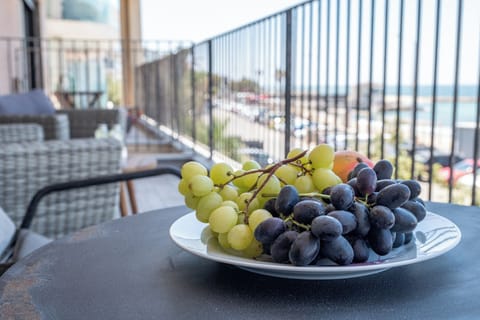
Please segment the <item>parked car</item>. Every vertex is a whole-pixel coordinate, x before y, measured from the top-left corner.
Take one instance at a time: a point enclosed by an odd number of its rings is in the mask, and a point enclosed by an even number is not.
[[[469,173],[459,178],[458,179],[456,183],[457,186],[462,186],[470,188],[472,188],[474,184],[474,177],[473,173]],[[480,173],[477,173],[475,181],[475,187],[480,187]]]
[[[437,167],[441,170],[449,166],[450,155],[434,149],[433,155],[430,154],[430,150],[423,149],[416,151],[415,156],[415,161],[422,165],[418,178],[421,181],[428,181],[429,178],[430,160],[434,168]],[[454,155],[452,162],[454,164],[462,161],[464,158],[457,155]]]
[[[474,165],[474,159],[465,159],[459,162],[458,162],[453,165],[453,171],[448,167],[441,168],[439,172],[439,177],[444,181],[448,183],[450,180],[450,176],[452,176],[452,184],[455,184],[458,180],[460,178],[466,175],[473,173]],[[480,167],[480,158],[477,162],[477,167]]]

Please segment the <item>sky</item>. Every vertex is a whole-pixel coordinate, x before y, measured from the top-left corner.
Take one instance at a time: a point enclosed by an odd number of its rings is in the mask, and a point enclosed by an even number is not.
[[[142,0],[142,30],[144,39],[177,40],[190,40],[197,43],[306,1],[299,0]],[[480,40],[480,0],[464,0],[463,4],[461,49],[460,50],[459,83],[473,85],[478,83]],[[456,21],[458,0],[442,0],[439,46],[439,69],[437,77],[439,84],[453,84],[455,65]],[[429,85],[432,81],[433,67],[435,12],[437,0],[422,0],[422,16],[418,79],[419,84]],[[405,6],[403,38],[402,77],[401,84],[411,85],[414,78],[416,32],[417,0],[404,1]],[[387,85],[397,83],[398,68],[395,62],[398,61],[400,0],[390,0],[389,19],[389,29]],[[383,74],[383,41],[385,20],[384,15],[385,1],[376,1],[373,65],[373,82],[381,83]],[[340,18],[339,69],[339,84],[345,83],[346,57],[346,0],[331,1],[331,25],[334,26],[336,21],[336,2],[340,5]],[[360,76],[362,82],[368,81],[369,50],[370,34],[370,1],[366,0],[363,6],[362,58]],[[359,65],[356,49],[358,45],[357,27],[358,23],[358,1],[352,0],[350,62],[352,66]],[[320,1],[313,4],[313,29],[318,28],[318,2],[322,7],[322,30],[326,30],[327,12],[327,1]],[[335,45],[330,45],[330,53],[331,69],[328,82],[335,83],[333,68],[335,52]],[[304,61],[308,61],[309,43],[302,50],[299,46],[296,51],[298,55],[304,54]],[[322,49],[320,66],[322,70],[326,69],[326,51]],[[351,67],[349,73],[350,79],[357,79],[357,69]],[[308,64],[308,68],[316,70],[319,63],[314,59]],[[301,76],[308,77],[308,72],[296,73],[296,82],[301,82]],[[306,25],[309,25],[309,9],[305,9]],[[330,32],[331,39],[335,39],[336,30],[333,26]],[[326,48],[326,36],[322,37],[321,48]],[[311,45],[315,52],[317,45],[315,36]],[[254,73],[256,67],[252,65],[249,73]],[[270,67],[271,73],[277,68]],[[302,59],[296,59],[297,63],[301,63]],[[316,83],[314,75],[312,86]],[[301,40],[296,45],[300,46]]]
[[[141,0],[141,11],[143,39],[178,40],[190,40],[196,42],[200,42],[207,39],[269,15],[283,10],[296,4],[304,2],[304,0],[187,0]]]

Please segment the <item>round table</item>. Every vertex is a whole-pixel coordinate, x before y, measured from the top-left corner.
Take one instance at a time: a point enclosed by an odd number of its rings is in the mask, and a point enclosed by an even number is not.
[[[470,319],[478,317],[480,290],[480,266],[478,233],[480,229],[480,208],[428,203],[429,209],[448,218],[457,224],[462,232],[462,241],[455,249],[439,257],[420,263],[392,269],[373,275],[353,279],[313,281],[285,279],[259,275],[228,265],[218,263],[195,256],[178,248],[169,237],[168,228],[176,219],[189,211],[186,207],[169,208],[127,217],[85,229],[70,236],[56,241],[40,249],[11,267],[0,279],[0,319],[7,319],[261,319],[304,319],[308,318],[373,319]]]

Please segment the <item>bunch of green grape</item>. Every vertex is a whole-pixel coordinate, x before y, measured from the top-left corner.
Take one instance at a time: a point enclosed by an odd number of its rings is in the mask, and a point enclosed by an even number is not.
[[[248,257],[257,257],[263,252],[262,244],[254,238],[255,228],[264,221],[272,217],[271,213],[265,209],[269,200],[275,199],[284,186],[291,185],[301,194],[312,194],[341,183],[341,179],[332,171],[334,158],[334,150],[330,145],[320,144],[309,151],[300,149],[294,149],[289,152],[286,159],[262,168],[256,161],[250,160],[243,163],[241,169],[235,170],[227,163],[215,163],[209,171],[199,162],[191,161],[184,164],[181,170],[182,178],[179,183],[178,190],[185,198],[185,204],[195,211],[197,219],[204,223],[208,223],[213,235],[217,237],[220,245],[225,249],[236,254]]]

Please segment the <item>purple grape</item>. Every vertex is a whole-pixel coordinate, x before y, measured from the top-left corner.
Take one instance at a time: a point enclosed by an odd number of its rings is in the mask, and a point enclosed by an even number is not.
[[[298,232],[294,231],[286,231],[277,237],[270,247],[271,256],[274,261],[280,263],[289,263],[289,254],[290,248],[292,244],[298,236]]]
[[[285,232],[286,226],[283,220],[274,216],[273,218],[269,218],[262,222],[255,228],[254,235],[255,239],[263,244],[269,244],[273,243],[276,238],[281,234]]]
[[[386,179],[390,179],[393,173],[394,168],[390,161],[383,159],[381,160],[380,160],[374,165],[373,170],[375,171],[378,180]]]
[[[406,232],[410,232],[414,230],[418,223],[417,219],[413,213],[406,209],[402,207],[394,209],[393,213],[395,217],[395,223],[391,229],[392,231],[405,233]]]
[[[355,234],[361,237],[365,237],[368,233],[370,229],[369,210],[366,206],[360,203],[356,202],[352,208],[350,209],[353,214],[355,215],[357,223],[357,226],[355,230],[354,229]]]
[[[292,264],[298,266],[302,266],[309,265],[313,261],[314,261],[318,254],[320,249],[320,240],[316,237],[309,231],[304,231],[298,235],[298,236],[292,244],[290,248],[289,255],[289,259]]]
[[[350,180],[353,178],[357,177],[359,171],[364,168],[368,167],[368,165],[367,164],[363,162],[359,162],[353,169],[349,174],[348,173],[347,179]]]
[[[376,188],[377,177],[375,171],[368,167],[360,170],[356,178],[357,180],[356,184],[359,191],[362,195],[368,195],[374,192]]]
[[[410,197],[409,199],[411,200],[418,197],[420,195],[421,191],[421,186],[418,181],[414,180],[405,180],[400,182],[400,183],[405,185],[409,188],[410,192]]]
[[[391,231],[387,229],[381,229],[374,227],[372,227],[368,235],[368,240],[371,247],[374,252],[382,256],[387,254],[391,252],[393,245],[393,240]]]
[[[425,217],[427,213],[426,209],[420,202],[412,200],[408,200],[410,201],[405,202],[401,207],[411,212],[416,218],[418,222],[422,221]]]
[[[393,227],[395,223],[395,216],[393,212],[387,207],[379,205],[376,206],[372,208],[371,208],[369,216],[370,218],[370,223],[377,228],[382,229],[389,229]]]
[[[319,238],[321,240],[328,241],[332,241],[343,233],[343,229],[341,223],[336,218],[329,216],[320,216],[315,218],[312,222],[311,226],[311,230],[312,234]]]
[[[377,205],[382,205],[387,207],[393,210],[394,209],[401,206],[406,202],[407,202],[410,197],[410,189],[406,185],[398,183],[399,184],[394,184],[387,186],[378,192],[377,199],[376,201]]]
[[[343,232],[342,233],[342,234],[346,234],[356,229],[357,225],[357,223],[356,218],[354,214],[348,211],[342,210],[338,210],[327,213],[329,214],[327,215],[336,219],[341,223]]]
[[[337,185],[333,186],[330,192],[330,200],[331,202],[337,210],[346,210],[352,206],[354,202],[355,193],[352,187],[347,184],[342,183]]]
[[[332,241],[326,241],[322,242],[321,250],[321,254],[322,254],[329,259],[336,263],[340,265],[347,265],[353,263],[354,253],[353,249],[350,244],[343,236],[339,236]]]
[[[277,197],[275,204],[275,209],[278,214],[285,216],[287,216],[291,214],[296,203],[299,202],[299,195],[297,190],[294,186],[286,185],[280,191]]]

